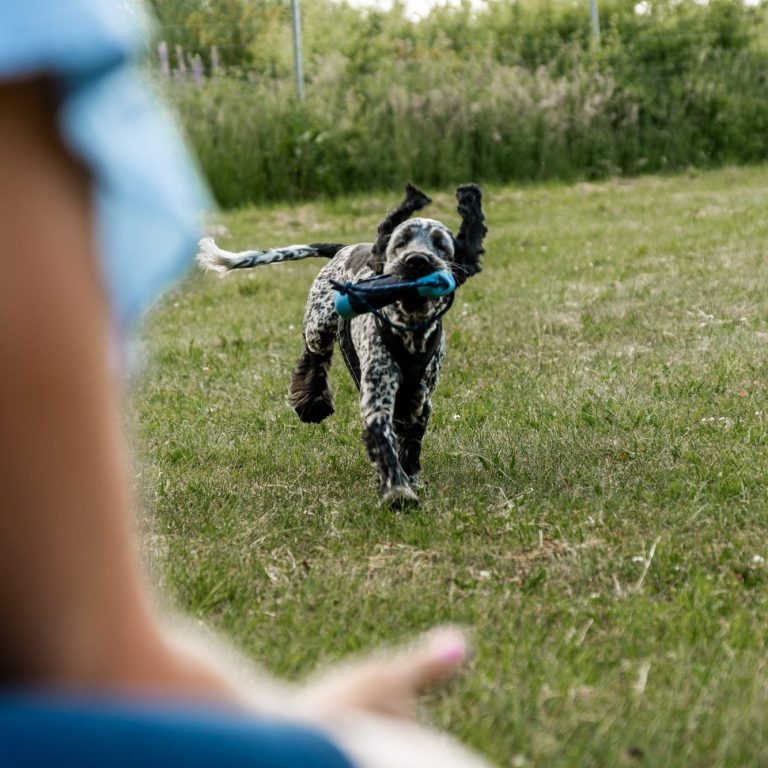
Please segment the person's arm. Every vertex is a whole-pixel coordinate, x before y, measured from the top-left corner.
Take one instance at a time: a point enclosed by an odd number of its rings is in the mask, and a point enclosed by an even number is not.
[[[206,675],[172,665],[142,581],[134,546],[131,493],[119,421],[117,394],[107,363],[109,317],[99,271],[89,176],[64,150],[55,130],[53,104],[45,82],[0,86],[0,305],[0,627],[0,666],[3,680],[53,686],[104,688],[162,687],[169,684],[227,697]]]

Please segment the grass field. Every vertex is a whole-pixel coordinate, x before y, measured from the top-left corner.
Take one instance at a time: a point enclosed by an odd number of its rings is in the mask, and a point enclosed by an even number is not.
[[[592,184],[486,188],[489,234],[484,272],[461,289],[446,322],[449,351],[424,452],[422,506],[405,514],[377,508],[374,476],[362,446],[355,394],[339,357],[332,376],[338,413],[321,426],[303,426],[284,402],[291,368],[299,352],[303,303],[320,261],[258,269],[223,281],[194,274],[152,313],[145,328],[149,361],[133,403],[150,532],[146,538],[159,581],[183,609],[230,634],[244,650],[277,674],[297,679],[318,664],[399,639],[443,621],[469,627],[477,654],[467,674],[425,701],[425,715],[504,766],[733,766],[768,764],[768,492],[768,167]],[[397,195],[221,214],[224,247],[371,239],[377,221]],[[455,227],[452,193],[444,190],[429,213]]]

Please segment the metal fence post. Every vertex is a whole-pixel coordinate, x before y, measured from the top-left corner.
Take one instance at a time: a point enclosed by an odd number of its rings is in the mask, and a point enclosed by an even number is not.
[[[598,4],[598,0],[590,0],[591,35],[593,44],[599,45],[601,36],[599,15]]]
[[[299,0],[291,0],[294,58],[294,64],[297,94],[298,101],[303,101],[304,97],[303,68],[301,33],[301,25]]]

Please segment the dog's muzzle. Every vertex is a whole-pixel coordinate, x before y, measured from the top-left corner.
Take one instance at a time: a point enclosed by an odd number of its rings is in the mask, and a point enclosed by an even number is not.
[[[445,270],[446,266],[444,263],[431,254],[420,252],[414,252],[401,257],[393,272],[403,279],[412,280],[420,278],[435,272]]]

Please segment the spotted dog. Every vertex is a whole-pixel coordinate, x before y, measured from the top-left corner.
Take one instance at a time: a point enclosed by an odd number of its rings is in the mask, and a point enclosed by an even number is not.
[[[234,270],[316,256],[330,258],[310,287],[303,325],[304,348],[292,373],[288,402],[303,422],[319,423],[335,412],[328,376],[335,344],[339,344],[343,357],[359,391],[364,444],[378,475],[382,503],[399,507],[419,503],[414,489],[419,483],[421,445],[432,409],[431,402],[446,349],[441,318],[453,297],[421,298],[397,301],[374,314],[365,314],[346,320],[339,318],[334,306],[334,290],[330,281],[353,282],[383,274],[413,280],[439,270],[451,270],[459,287],[480,269],[485,229],[481,190],[475,184],[460,185],[456,194],[461,223],[456,237],[440,222],[427,218],[408,218],[432,201],[421,191],[409,184],[401,204],[380,222],[375,242],[350,245],[323,243],[290,246],[264,251],[227,252],[219,249],[211,239],[201,241],[199,263],[224,275]]]

